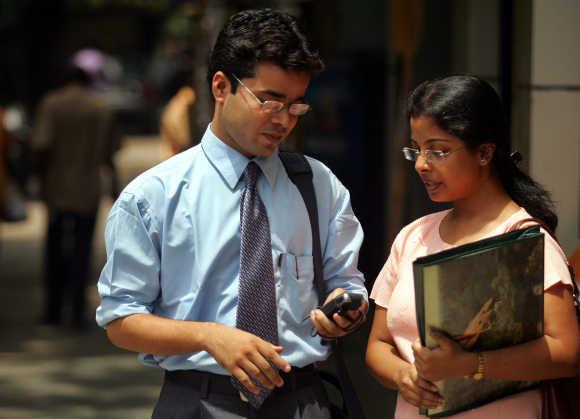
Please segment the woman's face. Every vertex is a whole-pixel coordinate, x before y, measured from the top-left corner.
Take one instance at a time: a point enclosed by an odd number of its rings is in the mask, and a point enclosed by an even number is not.
[[[411,148],[416,149],[420,152],[415,162],[415,169],[423,181],[430,199],[436,202],[454,202],[467,199],[476,192],[488,169],[483,170],[489,165],[490,156],[485,155],[486,148],[482,145],[478,150],[469,150],[464,141],[440,128],[432,118],[420,116],[420,117],[410,119],[411,137]]]

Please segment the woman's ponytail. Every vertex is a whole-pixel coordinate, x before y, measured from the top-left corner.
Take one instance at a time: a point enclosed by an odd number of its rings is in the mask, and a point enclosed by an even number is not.
[[[502,150],[496,150],[498,151],[492,160],[500,180],[504,188],[509,195],[517,204],[525,209],[531,216],[539,219],[545,223],[550,228],[552,232],[555,232],[558,222],[558,218],[554,211],[554,205],[549,192],[520,169],[517,164],[521,158],[519,152],[509,154]]]

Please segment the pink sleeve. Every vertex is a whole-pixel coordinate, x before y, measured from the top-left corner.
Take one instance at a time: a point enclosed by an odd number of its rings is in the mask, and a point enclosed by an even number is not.
[[[572,286],[572,281],[569,270],[568,271],[567,259],[563,251],[555,240],[546,232],[542,230],[545,234],[545,246],[544,269],[544,291],[558,283],[561,283],[567,285]]]
[[[572,287],[572,281],[568,267],[567,257],[557,242],[547,230],[540,226],[540,230],[544,235],[544,291],[559,283]],[[538,223],[530,219],[532,217],[523,208],[518,214],[518,218],[513,221],[521,228],[525,226],[531,226]],[[515,225],[511,224],[506,231],[512,231]]]
[[[394,289],[398,281],[398,266],[400,262],[400,251],[401,233],[399,233],[394,242],[386,262],[377,277],[374,283],[370,296],[378,306],[388,308],[389,302]]]

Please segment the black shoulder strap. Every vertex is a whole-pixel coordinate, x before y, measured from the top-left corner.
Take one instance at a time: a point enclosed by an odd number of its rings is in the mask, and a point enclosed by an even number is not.
[[[280,158],[292,182],[296,185],[302,196],[308,212],[312,229],[313,249],[314,281],[318,294],[319,304],[322,305],[326,298],[327,292],[323,277],[321,243],[320,239],[318,214],[315,191],[312,180],[313,176],[311,167],[304,155],[299,153],[284,151],[279,151]],[[357,396],[353,385],[350,379],[340,346],[336,341],[332,346],[336,357],[334,357],[343,400],[344,408],[346,409],[348,417],[352,419],[363,419],[365,418],[360,401]]]
[[[298,153],[286,151],[280,151],[279,156],[291,181],[295,184],[301,194],[308,212],[312,231],[313,260],[314,270],[314,280],[318,295],[320,306],[324,302],[328,293],[323,278],[321,242],[320,239],[318,214],[315,191],[312,180],[313,176],[311,167],[304,155]]]

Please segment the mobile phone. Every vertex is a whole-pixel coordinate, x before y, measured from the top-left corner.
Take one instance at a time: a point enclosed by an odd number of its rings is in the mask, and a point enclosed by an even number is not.
[[[351,293],[345,292],[327,303],[320,309],[328,318],[332,320],[334,314],[337,313],[341,316],[348,318],[347,311],[352,310],[356,310],[361,306],[363,298],[361,294]]]

